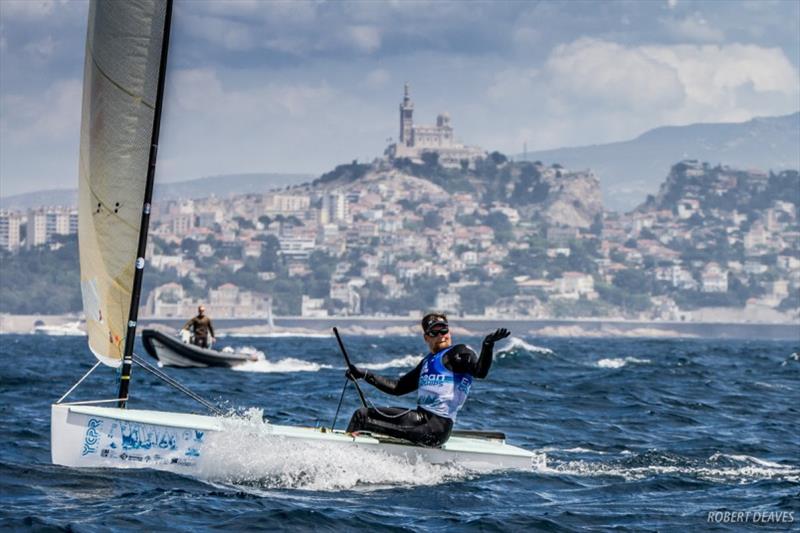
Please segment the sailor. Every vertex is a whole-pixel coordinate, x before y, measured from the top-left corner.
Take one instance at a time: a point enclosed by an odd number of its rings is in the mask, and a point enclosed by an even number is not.
[[[419,445],[434,447],[443,445],[450,436],[457,413],[467,398],[474,378],[485,379],[492,362],[494,344],[511,333],[503,327],[484,337],[480,357],[464,344],[453,345],[447,317],[442,313],[429,313],[421,321],[425,341],[430,351],[414,369],[396,380],[383,377],[353,365],[345,372],[348,379],[363,379],[383,392],[397,396],[418,390],[417,408],[411,409],[394,407],[360,408],[353,415],[347,428],[348,432],[366,431],[404,439]]]
[[[203,348],[207,348],[210,346],[209,337],[212,344],[214,341],[214,330],[210,318],[205,313],[205,307],[201,304],[198,308],[198,314],[187,321],[181,330],[186,330],[193,334],[191,340],[193,344]]]

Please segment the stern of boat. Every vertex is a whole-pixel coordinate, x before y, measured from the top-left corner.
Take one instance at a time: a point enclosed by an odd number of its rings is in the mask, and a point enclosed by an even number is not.
[[[80,460],[80,453],[74,453],[81,448],[81,443],[85,438],[83,429],[77,425],[68,423],[69,407],[62,404],[53,404],[51,407],[51,458],[53,463],[66,466],[78,466],[81,464]]]

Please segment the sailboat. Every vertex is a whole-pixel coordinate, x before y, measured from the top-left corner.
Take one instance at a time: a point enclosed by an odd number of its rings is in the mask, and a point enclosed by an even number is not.
[[[93,0],[90,5],[84,74],[79,183],[79,233],[81,285],[89,348],[98,361],[51,409],[51,451],[53,463],[73,467],[132,467],[167,468],[191,474],[198,470],[211,440],[229,430],[221,411],[133,354],[160,125],[172,9],[172,0],[131,0],[115,2]],[[355,448],[432,463],[456,463],[465,467],[530,468],[539,458],[532,452],[507,444],[503,433],[455,432],[444,446],[426,449],[398,439],[365,433],[355,435],[329,428],[274,425],[258,420],[271,438],[284,439],[292,446],[319,445]],[[200,402],[217,416],[128,408],[131,374],[134,363]],[[65,399],[101,364],[120,369],[120,386],[117,398],[65,403]]]

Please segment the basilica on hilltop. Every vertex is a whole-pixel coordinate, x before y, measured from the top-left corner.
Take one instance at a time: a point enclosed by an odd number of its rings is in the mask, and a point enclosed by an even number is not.
[[[400,113],[400,125],[398,141],[390,145],[386,150],[386,154],[391,158],[409,158],[416,162],[421,162],[422,153],[437,153],[439,157],[439,162],[442,166],[455,167],[462,165],[465,160],[471,167],[475,160],[486,156],[486,151],[476,146],[467,146],[456,142],[449,115],[443,112],[437,116],[436,125],[419,125],[413,123],[413,114],[414,106],[409,94],[409,86],[406,82],[404,89],[404,97],[399,107]]]

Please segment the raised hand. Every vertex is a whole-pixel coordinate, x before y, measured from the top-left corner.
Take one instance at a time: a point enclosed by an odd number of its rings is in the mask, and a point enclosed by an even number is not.
[[[498,341],[509,336],[511,332],[504,328],[498,328],[495,332],[491,333],[484,338],[483,343],[486,344],[493,344]]]

